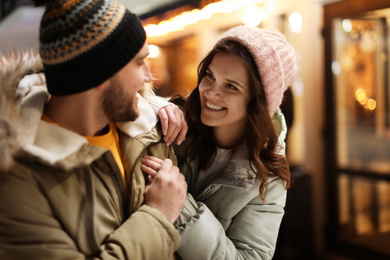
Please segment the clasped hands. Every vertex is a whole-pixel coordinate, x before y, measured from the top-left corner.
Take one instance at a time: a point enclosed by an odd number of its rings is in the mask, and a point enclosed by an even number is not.
[[[142,164],[141,168],[148,177],[149,182],[146,186],[145,191],[145,204],[152,207],[156,208],[162,212],[172,224],[177,219],[183,207],[187,192],[187,184],[183,175],[177,166],[174,166],[170,159],[166,159],[162,160],[152,156],[146,156],[142,158]]]
[[[151,156],[142,157],[142,169],[148,176],[149,183],[146,185],[145,192],[145,204],[161,211],[172,224],[175,221],[179,215],[183,207],[187,192],[187,185],[184,177],[177,166],[174,166],[171,160],[169,159],[162,160]],[[160,109],[158,113],[161,121],[163,135],[166,146],[168,146],[175,141],[179,145],[184,141],[188,128],[182,111],[175,105],[169,105]]]

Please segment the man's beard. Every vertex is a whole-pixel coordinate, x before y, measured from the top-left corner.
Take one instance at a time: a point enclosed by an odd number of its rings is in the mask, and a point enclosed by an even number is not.
[[[130,98],[125,94],[123,90],[120,86],[116,84],[112,84],[112,85],[104,90],[103,94],[102,103],[103,109],[106,115],[109,119],[111,121],[123,122],[128,121],[134,121],[139,116],[139,112],[136,105],[134,110],[134,96]]]

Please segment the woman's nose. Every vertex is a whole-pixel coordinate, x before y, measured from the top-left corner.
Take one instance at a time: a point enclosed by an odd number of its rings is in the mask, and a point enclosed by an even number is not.
[[[218,86],[215,82],[213,85],[209,87],[206,91],[206,95],[208,95],[210,97],[217,97],[221,95],[221,91],[220,86]]]

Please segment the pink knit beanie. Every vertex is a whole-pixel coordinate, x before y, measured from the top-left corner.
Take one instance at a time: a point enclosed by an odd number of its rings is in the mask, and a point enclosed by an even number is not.
[[[217,44],[224,41],[231,40],[238,42],[248,49],[252,55],[257,66],[265,92],[268,109],[271,115],[276,112],[282,101],[284,92],[290,84],[292,84],[296,77],[297,73],[297,68],[296,59],[293,47],[289,44],[284,36],[279,32],[275,30],[248,27],[244,26],[238,26],[226,32],[220,39]]]

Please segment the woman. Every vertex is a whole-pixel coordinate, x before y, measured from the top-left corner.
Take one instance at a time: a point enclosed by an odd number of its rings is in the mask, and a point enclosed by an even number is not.
[[[240,26],[227,31],[200,64],[198,70],[198,85],[189,97],[185,105],[186,118],[189,130],[186,142],[176,149],[182,173],[186,176],[189,194],[180,217],[176,221],[175,226],[181,232],[182,242],[178,252],[182,259],[271,259],[274,253],[278,232],[284,211],[286,191],[290,183],[289,167],[284,155],[284,141],[286,130],[284,118],[279,108],[284,92],[296,75],[296,62],[293,49],[282,35],[276,31]],[[153,177],[160,166],[161,160],[151,157],[145,157],[142,168],[150,176],[148,180],[153,181]]]

